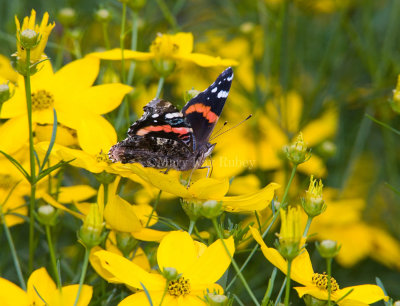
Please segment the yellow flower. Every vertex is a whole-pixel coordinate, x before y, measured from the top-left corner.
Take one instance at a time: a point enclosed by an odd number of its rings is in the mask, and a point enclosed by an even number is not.
[[[303,287],[295,287],[295,288],[301,298],[302,297],[307,294],[321,300],[328,300],[328,292],[326,286],[326,275],[322,274],[314,273],[311,261],[307,250],[305,250],[292,261],[291,274],[291,278],[298,283],[303,285]],[[335,280],[336,286],[332,287],[337,289],[331,291],[331,300],[336,301],[340,299],[351,290],[354,290],[338,303],[340,305],[353,305],[357,303],[356,305],[367,305],[383,299],[386,301],[388,300],[383,291],[379,286],[373,285],[362,285],[347,287],[340,289]],[[254,238],[260,245],[263,253],[267,260],[279,269],[285,274],[287,273],[287,262],[276,249],[268,247],[263,240],[259,232],[255,229],[251,227],[250,229]]]
[[[154,305],[160,305],[161,299],[164,305],[205,305],[200,299],[209,291],[216,291],[220,294],[224,293],[222,287],[215,283],[224,273],[229,266],[231,262],[222,244],[219,240],[208,247],[200,242],[194,241],[187,232],[170,232],[160,243],[157,253],[157,259],[161,274],[150,273],[126,259],[113,253],[105,251],[96,252],[92,254],[113,281],[123,283],[130,287],[140,289],[146,288]],[[144,291],[140,291],[126,298],[118,305],[145,305],[149,303]],[[225,242],[232,256],[235,250],[233,238],[229,237]],[[173,279],[165,277],[173,274],[177,277]],[[163,299],[165,289],[167,291]]]
[[[211,200],[222,201],[224,210],[232,212],[252,212],[263,209],[269,205],[274,195],[274,191],[280,187],[277,183],[271,183],[265,187],[255,192],[237,196],[225,196],[229,188],[229,179],[224,179],[202,178],[196,181],[187,188],[180,180],[180,173],[176,171],[171,171],[167,174],[162,173],[158,169],[146,168],[138,164],[124,164],[116,163],[114,166],[116,170],[124,176],[124,172],[134,173],[142,179],[159,189],[181,198],[187,202],[201,202]]]
[[[30,54],[30,62],[35,63],[39,61],[45,57],[43,53],[47,43],[48,37],[55,25],[54,21],[52,24],[48,24],[49,14],[46,12],[43,16],[42,20],[41,25],[35,24],[36,18],[36,12],[32,9],[30,17],[25,17],[21,27],[19,20],[15,15],[15,21],[17,30],[16,34],[17,40],[17,53],[18,61],[26,62],[26,51],[21,45],[21,33],[26,30],[33,30],[38,36],[39,34],[38,41],[39,41],[36,47],[32,48]]]
[[[151,44],[149,52],[143,52],[128,50],[124,50],[124,58],[140,61],[155,60],[160,60],[160,59],[176,61],[186,61],[191,62],[203,67],[220,66],[234,66],[238,64],[235,60],[227,59],[222,59],[219,57],[214,57],[204,54],[193,52],[193,37],[192,33],[186,33],[180,32],[174,35],[164,34],[159,34]],[[107,60],[121,60],[121,49],[113,49],[113,50],[102,52],[96,52],[88,55],[93,56]]]
[[[56,306],[74,305],[78,290],[79,285],[70,285],[62,287],[59,291],[54,282],[50,277],[45,268],[41,268],[34,271],[31,275],[28,280],[27,292],[26,292],[11,282],[3,278],[0,278],[0,300],[3,305],[32,306],[31,305],[43,306],[47,305]],[[81,306],[88,305],[92,296],[92,287],[88,285],[83,285],[79,300],[77,305]]]
[[[52,125],[54,121],[53,108],[56,110],[58,123],[75,131],[81,147],[89,143],[93,143],[102,138],[113,138],[113,143],[116,143],[116,135],[112,125],[100,115],[110,112],[121,104],[123,97],[133,88],[122,84],[109,84],[92,86],[99,72],[99,60],[92,57],[87,57],[68,64],[54,74],[50,61],[43,62],[41,70],[31,77],[33,121],[35,130],[36,125]],[[1,118],[11,118],[0,129],[0,134],[5,134],[12,130],[12,137],[1,141],[0,149],[9,153],[11,149],[19,147],[27,141],[28,137],[26,101],[24,83],[21,75],[14,95],[11,99],[4,103],[1,114]]]
[[[5,81],[9,81],[13,83],[16,83],[18,79],[18,75],[12,67],[9,59],[3,55],[0,54],[0,83],[2,83]]]

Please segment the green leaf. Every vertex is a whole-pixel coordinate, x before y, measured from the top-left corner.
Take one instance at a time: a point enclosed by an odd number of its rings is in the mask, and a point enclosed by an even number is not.
[[[27,171],[26,171],[20,163],[11,156],[4,152],[0,150],[0,153],[4,155],[16,168],[20,171],[29,182],[31,182],[31,178]]]
[[[395,129],[387,124],[383,122],[376,119],[368,114],[365,115],[365,116],[376,123],[398,135],[400,135],[400,131],[396,129]]]
[[[44,170],[40,173],[36,179],[36,183],[40,181],[42,179],[48,175],[52,172],[65,165],[69,163],[75,159],[71,159],[73,160],[65,161],[61,161],[55,165],[48,168]]]
[[[47,151],[42,164],[39,169],[39,175],[47,162],[55,142],[57,129],[57,124],[58,124],[56,111],[53,107],[53,126],[51,138]]]

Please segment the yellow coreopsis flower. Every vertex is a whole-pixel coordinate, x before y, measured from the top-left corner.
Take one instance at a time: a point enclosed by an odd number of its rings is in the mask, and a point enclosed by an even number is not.
[[[114,144],[117,139],[114,128],[101,115],[109,112],[118,107],[124,96],[133,88],[122,84],[109,84],[92,86],[99,72],[99,60],[93,57],[87,57],[68,64],[54,74],[50,61],[44,62],[40,70],[31,77],[33,122],[34,131],[36,131],[36,125],[52,125],[54,121],[53,108],[56,112],[58,123],[75,131],[80,144],[90,142],[95,143],[100,137],[112,138]],[[0,149],[9,153],[26,142],[28,138],[27,115],[25,88],[21,75],[14,95],[11,99],[4,103],[1,114],[1,118],[11,118],[0,127],[0,134],[6,134],[12,130],[12,138],[1,142]]]
[[[28,280],[27,292],[26,292],[13,283],[3,278],[0,278],[0,300],[3,305],[28,306],[36,305],[41,306],[49,305],[54,306],[70,306],[74,305],[78,290],[79,285],[72,285],[64,286],[60,289],[57,288],[54,282],[50,277],[45,268],[41,268],[34,271],[31,275]],[[77,305],[82,306],[88,305],[92,296],[92,287],[88,285],[83,285]]]
[[[298,283],[303,285],[303,287],[295,287],[294,289],[298,292],[299,296],[310,295],[321,300],[328,300],[327,279],[326,274],[319,274],[314,272],[310,258],[306,249],[301,254],[296,257],[292,262],[290,278]],[[375,285],[362,285],[347,287],[340,289],[336,281],[331,277],[332,284],[331,301],[337,301],[346,295],[346,297],[339,302],[338,305],[367,305],[383,299],[387,302],[388,298],[380,287]],[[267,260],[279,269],[285,274],[287,273],[287,262],[276,249],[268,247],[263,240],[259,232],[255,229],[251,227],[250,229],[254,238],[260,245],[263,253]],[[350,290],[352,292],[348,294]]]
[[[5,56],[0,54],[0,82],[2,83],[5,81],[9,81],[13,83],[16,83],[18,79],[18,74],[12,67],[9,59]]]
[[[186,33],[180,32],[174,35],[166,34],[159,34],[151,44],[149,52],[143,52],[128,50],[124,50],[124,58],[138,61],[159,60],[186,61],[191,62],[203,67],[220,66],[234,66],[238,64],[235,60],[227,59],[223,59],[219,57],[215,57],[200,53],[193,53],[193,37],[192,33]],[[93,56],[107,60],[121,60],[121,49],[115,49],[103,52],[96,52],[88,55]]]
[[[194,241],[187,232],[170,232],[160,243],[157,253],[157,260],[161,273],[150,273],[123,257],[110,252],[104,251],[95,252],[92,255],[107,273],[107,280],[126,284],[127,286],[141,290],[145,287],[154,305],[206,305],[201,300],[207,292],[214,292],[223,293],[222,287],[215,283],[224,273],[229,266],[231,261],[219,239],[208,247],[200,242]],[[145,291],[140,291],[123,299],[119,305],[145,305],[149,303]],[[235,252],[233,237],[224,240],[231,255]]]
[[[47,12],[44,14],[40,25],[36,24],[36,12],[32,9],[30,17],[25,17],[23,21],[22,27],[17,17],[15,15],[15,21],[17,30],[16,34],[17,40],[17,51],[16,55],[18,61],[26,62],[26,50],[21,44],[21,33],[27,30],[31,30],[36,33],[38,42],[36,46],[31,49],[30,54],[30,62],[35,63],[46,57],[45,56],[44,53],[45,46],[46,48],[47,41],[52,29],[53,29],[55,25],[54,21],[52,24],[48,24],[49,16]]]

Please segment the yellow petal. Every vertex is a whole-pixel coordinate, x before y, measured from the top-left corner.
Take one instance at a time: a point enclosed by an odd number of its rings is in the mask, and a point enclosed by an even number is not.
[[[275,183],[271,183],[265,187],[257,192],[239,196],[224,197],[222,200],[223,202],[224,208],[226,211],[237,212],[252,212],[256,210],[261,210],[267,207],[270,203],[274,196],[274,191],[280,187],[280,185]]]
[[[109,195],[109,200],[105,208],[104,213],[104,218],[106,221],[108,226],[115,230],[123,232],[132,232],[139,231],[142,227],[141,223],[133,210],[131,204],[117,195]]]
[[[27,289],[28,294],[33,301],[38,305],[43,305],[42,299],[46,301],[51,301],[52,297],[56,290],[56,286],[54,282],[50,277],[46,269],[42,267],[34,271],[31,275],[28,280]]]
[[[48,303],[48,305],[60,306],[69,305],[74,305],[78,293],[79,285],[69,285],[67,286],[63,286],[61,294],[57,289],[54,293],[52,299]],[[81,290],[77,306],[88,306],[92,297],[93,290],[91,286],[83,284]]]
[[[88,185],[73,185],[75,186],[70,186],[66,187],[64,186],[60,187],[60,191],[58,197],[58,201],[61,203],[67,203],[78,202],[86,200],[96,195],[96,190],[90,186]]]
[[[111,84],[107,84],[90,87],[81,93],[80,96],[81,101],[86,101],[81,105],[84,110],[98,114],[104,114],[109,112],[113,110],[118,107],[121,103],[125,95],[130,92],[133,88],[129,86],[122,84],[116,83]]]
[[[108,152],[111,146],[117,142],[117,137],[116,132],[113,126],[104,118],[99,115],[90,115],[88,114],[83,121],[81,119],[81,123],[77,131],[79,144],[84,151],[91,154],[97,154],[101,152]]]
[[[178,273],[182,273],[191,267],[194,263],[197,257],[196,248],[193,240],[187,232],[173,231],[164,237],[161,242],[157,251],[157,259],[158,265],[161,271],[165,268],[170,267],[176,269]]]
[[[69,209],[65,206],[61,204],[56,201],[49,195],[45,193],[42,196],[43,200],[47,201],[46,202],[54,207],[66,212],[70,213],[70,214],[79,219],[83,220],[85,216],[82,214],[81,214]]]
[[[322,116],[312,121],[308,124],[302,129],[303,136],[308,146],[311,147],[321,142],[334,136],[337,130],[338,120],[338,110],[332,107],[325,111]]]
[[[143,305],[151,305],[145,292],[143,291],[136,293],[131,295],[127,297],[118,304],[118,306],[122,306]],[[151,297],[152,305],[160,305],[161,300],[163,296],[163,291],[153,291],[149,292]],[[173,306],[179,304],[169,301],[168,303],[166,302],[170,299],[168,295],[164,298],[163,303],[163,305]]]
[[[10,119],[0,126],[0,150],[10,154],[14,153],[23,147],[27,143],[29,138],[28,129],[27,116],[20,116],[15,118]]]
[[[177,59],[189,61],[194,63],[202,67],[224,66],[225,67],[232,66],[236,66],[239,64],[236,60],[230,59],[223,59],[220,57],[214,57],[209,55],[197,53],[191,53],[189,54],[180,54],[175,58]]]
[[[220,180],[209,178],[204,178],[197,181],[192,185],[190,186],[188,191],[192,194],[192,196],[198,199],[207,199],[218,200],[222,198],[228,191],[229,187],[229,180],[227,179]]]
[[[112,273],[108,272],[108,270],[103,268],[102,264],[101,266],[101,261],[98,257],[93,255],[95,253],[99,251],[102,251],[103,249],[97,246],[93,248],[92,249],[90,253],[89,260],[92,267],[96,272],[98,274],[104,279],[108,282],[113,283],[120,283],[120,282]],[[123,255],[119,253],[118,253],[118,255]]]
[[[327,172],[326,168],[322,159],[314,154],[312,154],[311,158],[307,161],[305,163],[301,164],[298,166],[298,170],[309,175],[314,175],[317,177],[325,177],[327,173]]]
[[[346,298],[359,301],[368,304],[374,303],[383,299],[386,301],[388,300],[383,291],[379,286],[375,285],[365,284],[367,285],[361,285],[349,287],[344,288],[334,293],[339,298],[346,294],[349,290],[353,290]]]
[[[116,48],[114,49],[102,52],[94,52],[87,55],[87,57],[96,57],[105,60],[121,60],[122,57],[120,48]],[[144,61],[149,60],[154,58],[154,54],[147,52],[131,51],[133,50],[124,49],[124,59],[131,59],[140,61]]]
[[[105,251],[99,251],[92,254],[96,257],[103,269],[106,269],[108,273],[112,275],[118,282],[127,284],[127,285],[135,288],[142,289],[141,282],[149,291],[158,290],[162,291],[165,286],[165,280],[160,274],[149,273],[127,259],[121,256]]]
[[[152,241],[159,242],[170,232],[160,231],[156,230],[147,228],[142,228],[138,231],[132,232],[132,235],[135,239],[143,241]]]
[[[0,300],[3,306],[29,306],[32,304],[30,299],[27,293],[23,290],[13,283],[3,278],[0,278]]]
[[[86,57],[74,61],[64,66],[60,70],[55,73],[53,83],[53,90],[56,91],[56,96],[65,95],[67,96],[80,94],[81,91],[93,85],[93,84],[97,77],[99,71],[99,67],[100,63],[98,58],[93,57]]]
[[[230,255],[229,257],[227,253],[221,241],[222,240],[217,240],[206,249],[203,253],[188,269],[183,271],[183,276],[190,279],[191,283],[204,284],[212,284],[222,277],[222,276],[228,268],[231,262],[230,256],[234,257],[235,247],[233,238],[232,236],[224,240],[225,244],[229,251]]]
[[[8,57],[5,56],[0,54],[0,76],[14,83],[16,83],[18,79],[18,73],[13,69],[10,61]]]

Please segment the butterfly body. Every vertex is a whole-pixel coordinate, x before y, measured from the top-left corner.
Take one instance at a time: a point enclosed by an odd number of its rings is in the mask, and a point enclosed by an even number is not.
[[[212,85],[189,101],[181,111],[167,101],[160,99],[154,99],[145,106],[143,116],[132,124],[128,131],[128,137],[110,148],[109,157],[113,162],[132,163],[139,163],[146,167],[173,169],[183,171],[200,168],[206,159],[213,151],[215,144],[209,143],[209,139],[221,113],[227,97],[233,77],[233,70],[229,68],[222,73]]]

